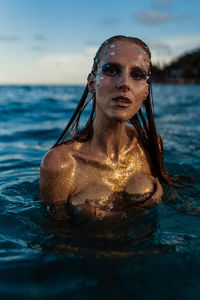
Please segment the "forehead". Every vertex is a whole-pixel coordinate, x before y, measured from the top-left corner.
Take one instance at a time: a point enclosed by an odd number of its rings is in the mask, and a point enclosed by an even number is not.
[[[101,63],[108,62],[113,62],[121,64],[135,65],[149,69],[150,61],[148,52],[142,47],[139,45],[133,42],[123,41],[115,41],[117,42],[110,43],[104,46],[102,50],[101,57],[100,59]]]

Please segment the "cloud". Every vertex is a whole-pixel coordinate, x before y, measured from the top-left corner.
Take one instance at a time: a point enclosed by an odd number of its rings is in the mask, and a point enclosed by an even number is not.
[[[42,34],[35,34],[34,36],[34,40],[39,41],[37,42],[42,42],[46,41],[46,36]]]
[[[20,41],[20,37],[19,36],[15,36],[14,34],[14,36],[10,35],[0,35],[0,41],[7,42],[11,42]]]
[[[33,45],[29,48],[32,50],[42,52],[40,51],[44,51],[44,48],[40,46],[36,45]]]
[[[200,47],[200,35],[198,34],[194,35],[186,35],[170,36],[169,38],[165,38],[165,43],[169,45],[172,48],[177,49],[181,52],[191,49],[195,48]]]
[[[148,10],[140,12],[139,12],[134,15],[134,16],[139,23],[150,25],[155,25],[162,24],[166,23],[171,20],[175,20],[176,18],[176,17],[169,13],[165,13],[153,10]]]
[[[50,82],[52,81],[52,75],[58,82],[79,83],[86,83],[87,76],[91,70],[93,62],[93,58],[96,52],[96,47],[90,47],[79,53],[71,53],[62,55],[60,54],[54,54],[42,57],[39,62],[39,64],[42,70],[42,73],[46,75],[45,79]]]
[[[171,49],[169,45],[163,43],[157,42],[150,42],[152,41],[148,42],[149,48],[156,53],[169,54],[171,54]]]
[[[120,23],[120,19],[118,18],[114,18],[106,17],[99,20],[100,25],[111,26],[116,25]]]
[[[169,9],[171,7],[172,1],[170,0],[153,0],[152,3],[152,7],[154,7],[156,9],[162,9],[160,10],[165,9]]]
[[[73,53],[59,54],[53,53],[50,55],[42,55],[36,61],[35,59],[28,64],[24,63],[22,57],[22,60],[18,60],[13,64],[7,64],[1,63],[0,82],[2,84],[14,84],[12,83],[24,84],[86,84],[88,75],[92,69],[93,61],[94,56],[96,52],[96,47],[88,47],[77,52]]]
[[[166,41],[164,42],[149,41],[148,43],[147,43],[151,51],[152,57],[152,62],[154,65],[158,65],[162,66],[166,64],[167,64],[172,61],[173,57],[172,50],[170,46]]]
[[[94,47],[98,48],[100,46],[100,42],[98,41],[93,40],[89,40],[85,42],[85,45],[89,47]]]

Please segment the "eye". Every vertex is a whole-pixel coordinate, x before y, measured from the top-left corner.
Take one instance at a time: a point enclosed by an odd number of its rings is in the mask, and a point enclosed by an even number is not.
[[[143,80],[147,78],[147,76],[146,72],[132,71],[134,72],[131,72],[129,76],[133,78],[135,80]]]
[[[109,65],[111,64],[106,64],[106,65],[102,67],[102,71],[105,75],[113,77],[119,75],[120,75],[121,71],[120,70],[117,66]]]

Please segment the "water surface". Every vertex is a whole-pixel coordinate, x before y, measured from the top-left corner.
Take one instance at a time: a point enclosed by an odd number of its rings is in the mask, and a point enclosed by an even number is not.
[[[41,158],[56,140],[68,121],[83,91],[83,86],[0,86],[1,127],[0,138],[0,195],[1,199],[0,216],[0,299],[66,299],[71,296],[75,299],[129,298],[134,299],[200,299],[199,283],[200,279],[200,204],[199,195],[200,187],[199,180],[200,162],[200,124],[199,119],[200,85],[155,85],[153,90],[156,120],[159,133],[163,136],[164,142],[166,169],[174,174],[191,175],[196,181],[192,188],[184,190],[166,187],[162,205],[120,223],[105,224],[101,226],[86,226],[82,227],[53,221],[37,195],[38,190],[39,168]],[[89,107],[83,118],[83,124],[89,112]]]

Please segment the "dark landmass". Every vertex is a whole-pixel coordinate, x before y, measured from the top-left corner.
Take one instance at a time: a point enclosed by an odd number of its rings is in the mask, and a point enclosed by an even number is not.
[[[152,81],[158,83],[168,83],[189,84],[200,84],[200,49],[196,50],[191,52],[192,53],[187,53],[181,56],[174,61],[167,65],[162,68],[160,68],[157,66],[153,66],[152,71]]]

